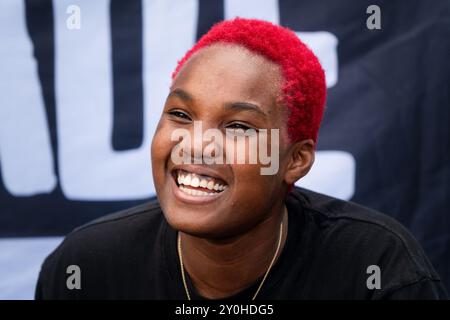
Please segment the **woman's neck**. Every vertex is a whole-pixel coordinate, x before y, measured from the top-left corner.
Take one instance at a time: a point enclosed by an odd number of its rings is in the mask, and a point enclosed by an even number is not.
[[[226,241],[215,241],[196,237],[180,232],[181,248],[185,270],[189,275],[198,293],[208,299],[219,299],[236,294],[252,284],[266,273],[277,249],[280,235],[280,225],[283,221],[283,231],[280,247],[276,259],[278,258],[286,242],[288,227],[288,215],[286,209],[283,205],[278,214],[273,214],[246,233]]]

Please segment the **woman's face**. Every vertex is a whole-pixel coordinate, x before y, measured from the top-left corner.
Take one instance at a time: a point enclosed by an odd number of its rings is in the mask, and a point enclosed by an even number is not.
[[[200,50],[187,61],[174,80],[153,140],[151,149],[153,176],[157,194],[166,219],[173,228],[192,235],[210,238],[223,238],[236,236],[247,231],[279,210],[283,201],[287,186],[283,179],[284,167],[286,163],[288,142],[285,110],[277,102],[280,92],[282,77],[278,67],[262,57],[252,54],[246,49],[237,46],[217,44]],[[201,135],[194,137],[194,121],[202,126],[202,133],[209,129],[217,129],[222,133],[223,141],[217,140],[213,145],[226,157],[231,149],[226,149],[224,145],[247,149],[244,163],[237,163],[237,157],[225,164],[193,164],[195,155],[201,154],[212,141],[202,141],[186,149],[192,153],[185,159],[191,160],[191,164],[181,163],[174,160],[172,153],[181,140],[171,138],[173,133],[182,129],[190,134],[190,140],[201,139]],[[259,157],[256,164],[249,164],[250,140],[259,138],[258,129],[268,129],[267,148],[269,155],[273,143],[277,144],[278,149],[270,156],[272,161],[278,161],[280,167],[274,175],[262,175],[260,169],[269,165],[260,163]],[[239,142],[226,136],[225,130],[248,129],[256,129],[256,135],[245,138]],[[279,139],[270,134],[270,129],[279,129]],[[178,155],[187,153],[176,151]]]

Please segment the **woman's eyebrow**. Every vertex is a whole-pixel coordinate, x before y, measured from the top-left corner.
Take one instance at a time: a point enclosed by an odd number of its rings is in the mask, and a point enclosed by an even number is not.
[[[233,102],[231,103],[227,103],[224,105],[226,109],[236,111],[248,111],[257,113],[262,115],[267,118],[267,114],[257,105],[252,103],[244,102]]]
[[[193,98],[190,94],[183,90],[179,88],[176,88],[169,93],[168,98],[173,96],[178,97],[183,100],[189,102],[190,102],[194,99]]]
[[[248,111],[257,113],[267,118],[267,114],[263,111],[261,107],[255,104],[247,102],[229,102],[231,103],[226,103],[224,104],[224,108],[231,111],[235,111],[239,112],[244,111]],[[171,97],[177,97],[187,102],[192,102],[194,99],[189,93],[179,88],[176,88],[169,93],[168,98]]]

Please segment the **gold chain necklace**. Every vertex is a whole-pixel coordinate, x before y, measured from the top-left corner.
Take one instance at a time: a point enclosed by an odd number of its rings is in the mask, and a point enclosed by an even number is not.
[[[252,299],[253,300],[255,300],[269,273],[274,263],[279,251],[281,245],[283,232],[283,222],[281,222],[280,226],[279,237],[278,241],[277,248],[269,266],[257,290]],[[182,279],[184,286],[184,287],[188,300],[191,300],[191,297],[188,288],[185,274],[182,254],[181,249],[181,238],[178,232],[177,242],[178,246],[178,252],[180,264]]]

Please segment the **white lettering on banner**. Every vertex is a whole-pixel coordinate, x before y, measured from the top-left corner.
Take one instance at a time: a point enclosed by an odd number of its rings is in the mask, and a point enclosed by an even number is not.
[[[280,20],[279,15],[279,9],[278,0],[267,0],[263,1],[259,0],[248,0],[244,1],[240,0],[224,0],[224,13],[225,19],[231,19],[235,17],[260,19],[268,21],[278,25]]]
[[[296,185],[314,191],[326,194],[340,199],[347,200],[351,199],[355,191],[356,160],[349,152],[341,151],[333,151],[317,151],[314,164],[312,168],[308,174],[297,182]]]
[[[334,34],[324,31],[316,32],[296,32],[297,36],[315,53],[321,63],[326,75],[326,83],[328,88],[334,87],[338,80],[338,58],[337,53],[338,39]],[[235,17],[250,18],[254,18],[266,20],[276,24],[280,24],[278,0],[265,0],[267,1],[253,0],[242,1],[240,0],[225,0],[224,6],[225,18],[230,19]]]
[[[327,88],[330,88],[337,84],[338,78],[338,59],[337,52],[338,40],[336,36],[329,32],[321,31],[316,32],[296,32],[297,36],[316,54],[325,72],[326,80],[326,84]]]
[[[33,58],[33,51],[32,44],[26,30],[25,12],[24,1],[0,1],[0,121],[0,163],[3,180],[6,190],[15,196],[31,196],[42,193],[49,193],[54,189],[57,180],[55,175],[50,138],[43,99],[39,82],[36,62]]]
[[[83,200],[128,200],[148,197],[155,194],[150,171],[149,146],[168,91],[170,76],[176,62],[192,44],[195,40],[197,5],[196,1],[179,0],[175,2],[157,1],[143,2],[144,40],[144,68],[143,72],[144,86],[144,137],[142,147],[125,151],[116,151],[112,149],[111,140],[113,110],[112,99],[112,73],[109,10],[109,0],[89,1],[64,0],[54,2],[56,21],[56,72],[57,122],[59,145],[60,183],[66,197],[70,199]],[[80,8],[89,7],[83,13],[83,28],[73,33],[64,27],[66,19],[66,7],[75,2]],[[183,23],[175,23],[182,17]]]
[[[112,96],[112,71],[110,33],[109,0],[59,0],[53,2],[55,22],[55,85],[59,175],[62,191],[67,198],[73,200],[111,201],[141,199],[155,194],[151,176],[149,147],[170,85],[170,76],[178,60],[195,41],[198,6],[197,0],[169,2],[161,0],[143,2],[143,23],[144,137],[142,146],[132,150],[114,151],[111,142],[113,113]],[[13,4],[0,3],[0,34],[3,42],[0,57],[0,160],[4,183],[7,190],[15,196],[29,196],[53,191],[56,184],[48,126],[35,63],[33,59],[31,43],[26,31],[24,3],[20,1]],[[341,152],[333,156],[320,150],[316,156],[316,163],[311,173],[303,179],[301,185],[329,194],[350,199],[354,189],[354,158],[347,153]],[[296,32],[315,52],[325,69],[328,88],[333,86],[338,80],[337,46],[338,42],[335,36],[328,32]],[[259,18],[279,23],[278,1],[249,1],[225,0],[225,18],[237,16]],[[83,15],[83,27],[74,32],[67,27],[67,10],[68,6],[76,6]],[[328,172],[327,180],[320,178],[319,172]],[[330,162],[335,170],[330,172]]]

